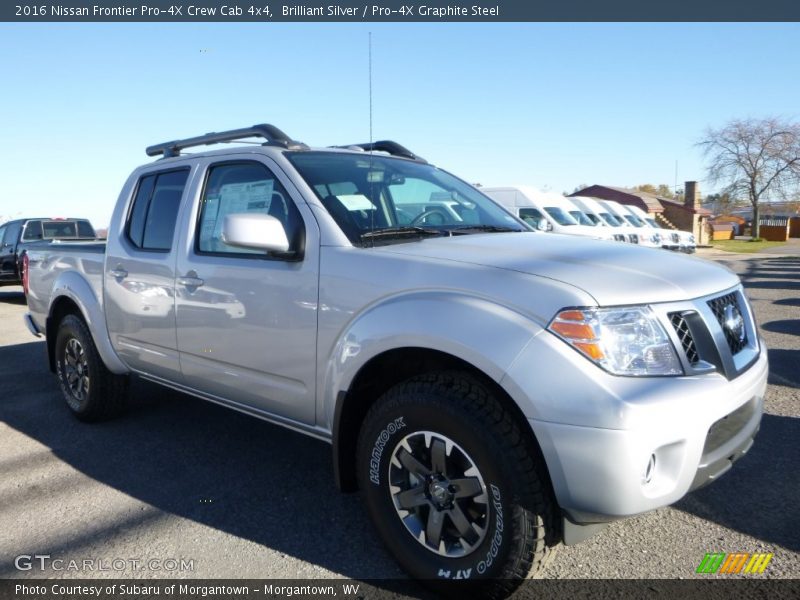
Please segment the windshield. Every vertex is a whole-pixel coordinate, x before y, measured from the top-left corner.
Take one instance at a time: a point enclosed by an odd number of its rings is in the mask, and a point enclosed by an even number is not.
[[[582,212],[578,210],[568,212],[580,225],[594,226],[595,222],[593,221]]]
[[[585,213],[587,217],[595,226],[603,224],[602,223],[602,222],[598,216],[593,213],[587,212],[589,213]]]
[[[549,206],[545,207],[545,209],[548,214],[558,223],[563,226],[572,226],[578,224],[576,220],[571,217],[568,213],[559,207]]]
[[[470,185],[431,165],[378,155],[337,152],[306,152],[286,153],[289,159],[351,242],[358,246],[410,241],[434,234],[448,235],[496,231],[530,231],[528,227]]]
[[[614,227],[618,227],[622,224],[614,216],[606,212],[604,212],[599,214],[605,222]]]
[[[645,223],[640,219],[639,218],[632,215],[624,215],[628,222],[632,224],[633,226],[637,227],[641,227],[645,226]]]
[[[646,219],[646,220],[649,225],[654,228],[659,229],[662,227],[653,219],[649,218]]]

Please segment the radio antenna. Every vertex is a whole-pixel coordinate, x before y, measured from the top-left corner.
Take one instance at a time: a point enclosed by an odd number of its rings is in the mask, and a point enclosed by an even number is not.
[[[369,139],[371,145],[373,141],[373,108],[372,85],[372,33],[368,32],[368,70],[369,92]]]
[[[369,130],[370,152],[370,163],[369,172],[372,173],[373,153],[373,109],[372,86],[372,31],[368,32],[368,75],[369,115]],[[374,232],[375,228],[374,219],[375,210],[370,210],[370,231]],[[374,183],[370,176],[370,202],[373,202],[374,195]],[[373,237],[371,246],[374,247],[374,237]]]

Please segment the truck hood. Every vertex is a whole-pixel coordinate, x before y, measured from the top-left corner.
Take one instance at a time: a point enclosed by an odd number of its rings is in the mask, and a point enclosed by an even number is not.
[[[636,245],[571,236],[532,232],[480,234],[429,239],[380,247],[379,251],[431,259],[445,260],[519,272],[555,280],[575,287],[589,294],[602,306],[682,301],[708,295],[728,289],[739,283],[739,278],[726,268],[706,260],[652,248],[643,248]]]

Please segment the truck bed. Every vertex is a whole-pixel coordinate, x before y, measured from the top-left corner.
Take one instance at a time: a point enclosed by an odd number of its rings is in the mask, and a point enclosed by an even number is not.
[[[43,332],[53,291],[57,286],[70,285],[70,280],[81,281],[76,275],[80,274],[90,286],[94,296],[101,305],[103,301],[102,280],[106,245],[105,241],[58,241],[42,242],[28,249],[29,265],[29,285],[27,301],[33,319],[38,329]]]

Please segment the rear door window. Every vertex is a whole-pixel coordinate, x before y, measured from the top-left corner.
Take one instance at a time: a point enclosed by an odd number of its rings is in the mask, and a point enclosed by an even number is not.
[[[27,223],[24,229],[22,239],[24,241],[30,241],[41,240],[43,236],[42,231],[42,225],[41,221],[37,220],[32,220]]]
[[[140,180],[135,198],[129,215],[127,231],[129,240],[139,249],[166,252],[172,248],[175,226],[182,196],[189,173],[188,168],[147,175]]]

